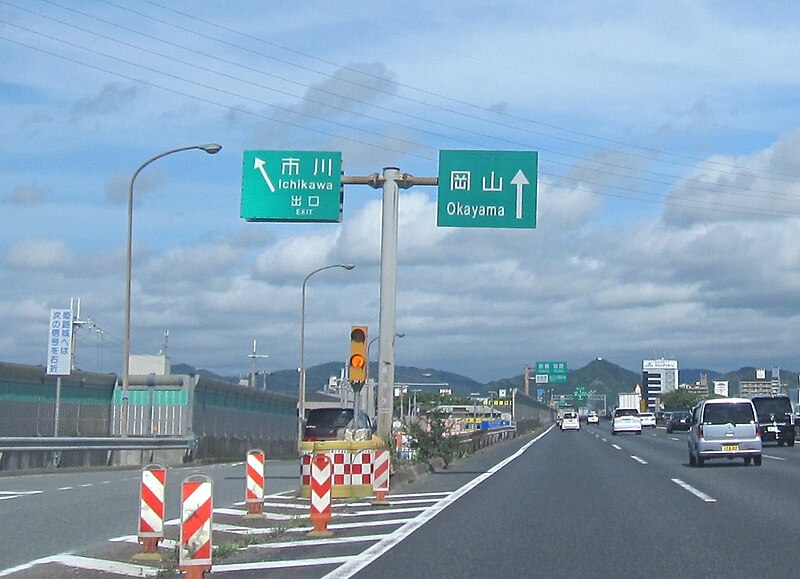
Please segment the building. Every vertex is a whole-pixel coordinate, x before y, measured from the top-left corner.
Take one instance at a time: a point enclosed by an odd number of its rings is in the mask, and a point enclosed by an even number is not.
[[[657,401],[661,395],[675,390],[678,386],[678,364],[677,360],[667,360],[662,358],[655,360],[643,360],[642,367],[642,380],[643,398],[646,399],[648,410],[654,412],[661,409],[657,407]]]
[[[773,368],[771,378],[768,379],[766,369],[761,369],[756,369],[754,380],[741,380],[739,386],[739,395],[746,398],[751,398],[755,396],[764,396],[775,395],[785,393],[780,380],[779,368]]]

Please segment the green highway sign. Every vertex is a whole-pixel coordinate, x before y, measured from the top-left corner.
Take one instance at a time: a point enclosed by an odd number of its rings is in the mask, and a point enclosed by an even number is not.
[[[545,362],[536,362],[535,381],[537,383],[562,383],[567,381],[567,375],[568,371],[566,362],[562,361],[549,361]]]
[[[576,399],[584,399],[588,398],[588,394],[586,388],[587,387],[576,387],[574,390],[573,398]]]
[[[242,177],[241,217],[248,221],[331,222],[341,222],[343,196],[341,178],[342,157],[341,152],[315,151],[244,151]]]
[[[488,151],[442,150],[439,154],[437,225],[443,227],[528,228],[535,228],[537,220],[537,185],[538,153],[533,151]]]

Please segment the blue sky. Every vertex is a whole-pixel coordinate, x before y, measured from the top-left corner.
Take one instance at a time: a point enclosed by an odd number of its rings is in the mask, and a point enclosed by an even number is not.
[[[239,216],[243,150],[341,150],[346,175],[367,175],[392,165],[417,176],[436,176],[439,149],[538,150],[538,228],[531,230],[436,228],[436,188],[418,187],[401,191],[397,318],[397,364],[452,370],[482,380],[516,375],[534,361],[566,360],[573,369],[598,356],[636,370],[644,358],[672,356],[683,366],[730,370],[746,365],[800,369],[794,335],[798,322],[800,191],[800,74],[796,62],[798,14],[793,3],[701,2],[435,2],[416,6],[392,2],[219,2],[0,0],[0,324],[0,361],[44,364],[48,313],[80,297],[83,316],[103,332],[85,327],[78,333],[77,366],[90,371],[120,371],[122,351],[127,186],[134,170],[152,155],[177,147],[218,141],[221,153],[184,152],[156,161],[137,178],[134,229],[132,352],[157,354],[169,329],[168,354],[175,360],[227,374],[247,373],[254,338],[269,370],[293,368],[299,364],[300,287],[307,272],[331,263],[355,263],[356,269],[324,271],[310,282],[307,307],[306,364],[345,359],[350,324],[365,324],[378,336],[380,192],[365,186],[347,186],[341,224],[245,223]]]

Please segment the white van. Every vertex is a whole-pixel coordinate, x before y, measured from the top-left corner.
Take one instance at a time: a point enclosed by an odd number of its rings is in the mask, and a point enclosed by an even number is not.
[[[755,408],[751,400],[744,398],[722,398],[703,401],[693,409],[691,426],[688,439],[689,465],[702,467],[706,459],[727,458],[743,458],[745,465],[753,463],[757,466],[762,465],[762,441]]]

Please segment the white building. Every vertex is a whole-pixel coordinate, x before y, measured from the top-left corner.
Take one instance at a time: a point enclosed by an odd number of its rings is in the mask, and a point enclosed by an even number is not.
[[[655,360],[643,360],[642,365],[642,381],[643,397],[647,400],[648,410],[653,411],[657,411],[661,409],[656,407],[657,400],[661,395],[675,390],[678,386],[678,364],[677,360],[667,360],[662,358]]]

